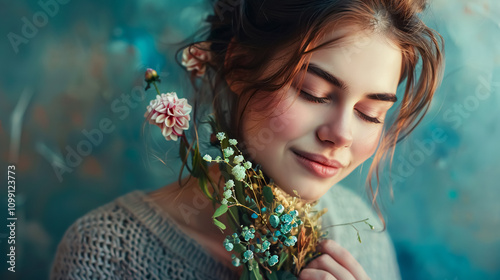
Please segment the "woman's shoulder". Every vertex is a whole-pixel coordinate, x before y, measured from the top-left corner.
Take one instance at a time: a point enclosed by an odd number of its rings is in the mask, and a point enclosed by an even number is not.
[[[58,245],[55,257],[53,261],[50,279],[81,278],[106,277],[116,278],[117,274],[126,279],[133,279],[133,274],[130,269],[121,269],[129,266],[125,263],[124,254],[132,253],[134,243],[140,238],[146,237],[144,229],[132,212],[123,206],[123,201],[133,201],[137,204],[140,200],[142,194],[141,190],[125,194],[104,205],[92,210],[76,220],[66,231]]]
[[[387,230],[383,230],[383,224],[371,205],[364,199],[354,191],[344,186],[337,184],[330,189],[320,200],[318,206],[319,209],[325,208],[329,209],[323,217],[322,227],[328,232],[328,238],[332,239],[349,251],[364,268],[372,279],[400,279],[400,275],[395,252],[393,245]],[[375,228],[372,231],[369,226],[363,222],[353,224],[353,226],[345,225],[340,224],[352,223],[365,220]],[[361,241],[358,240],[358,234]]]
[[[59,279],[76,278],[81,279],[99,277],[125,279],[226,279],[230,272],[223,267],[214,265],[204,269],[203,264],[209,264],[214,261],[192,240],[182,233],[168,217],[152,202],[144,191],[137,190],[119,197],[112,201],[91,211],[78,219],[68,228],[59,244],[53,261],[50,279]]]

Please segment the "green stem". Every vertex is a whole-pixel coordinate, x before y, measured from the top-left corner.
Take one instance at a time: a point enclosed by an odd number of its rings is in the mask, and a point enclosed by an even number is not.
[[[157,95],[160,95],[160,92],[157,86],[155,81],[152,82],[152,83],[154,86],[157,92]]]
[[[348,223],[338,224],[333,225],[323,228],[326,229],[331,227],[340,226],[349,225],[353,226],[351,225],[358,223],[365,222],[369,219],[367,218],[365,219],[353,222]]]

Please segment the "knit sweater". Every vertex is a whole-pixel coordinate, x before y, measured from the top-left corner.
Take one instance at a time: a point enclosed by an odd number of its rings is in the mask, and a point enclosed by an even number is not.
[[[58,246],[49,279],[207,279],[222,280],[239,278],[230,269],[211,257],[203,247],[180,230],[169,216],[150,200],[144,191],[136,190],[94,210],[75,221],[66,232]],[[348,250],[358,261],[372,279],[396,280],[400,278],[393,246],[387,232],[371,231],[363,223],[356,226],[360,232],[362,243],[358,242],[355,230],[349,226],[337,226],[328,229],[329,237]],[[318,208],[329,208],[328,212],[323,217],[323,226],[352,222],[366,218],[377,228],[381,228],[379,220],[361,198],[348,189],[336,185],[321,199]]]

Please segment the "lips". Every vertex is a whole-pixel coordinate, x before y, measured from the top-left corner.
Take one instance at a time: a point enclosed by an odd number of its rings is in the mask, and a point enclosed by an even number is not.
[[[335,176],[338,172],[343,166],[339,161],[329,159],[321,155],[304,152],[303,151],[291,150],[295,155],[298,162],[306,169],[312,173],[316,176],[323,178],[327,178]]]

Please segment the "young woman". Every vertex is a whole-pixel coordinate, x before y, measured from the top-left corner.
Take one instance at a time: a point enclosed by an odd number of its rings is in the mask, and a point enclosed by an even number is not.
[[[443,59],[438,35],[417,17],[426,3],[418,0],[309,0],[267,0],[215,1],[214,15],[207,17],[210,29],[205,41],[209,54],[203,67],[193,72],[192,79],[199,103],[208,100],[212,103],[217,122],[231,138],[237,139],[243,152],[252,162],[260,164],[264,173],[286,192],[307,201],[320,201],[319,208],[325,207],[329,209],[322,219],[325,226],[367,218],[380,230],[386,225],[357,195],[337,184],[363,162],[374,155],[370,173],[378,173],[380,164],[390,157],[396,144],[413,130],[425,113],[439,82]],[[242,270],[231,265],[231,254],[221,246],[225,237],[212,222],[213,206],[200,190],[196,179],[186,177],[182,182],[169,185],[150,193],[135,191],[85,215],[69,228],[59,246],[51,274],[51,279],[72,278],[165,279],[237,279]],[[329,239],[323,241],[317,249],[322,254],[307,265],[299,275],[299,279],[400,279],[399,272],[390,238],[385,231],[362,231],[363,242],[359,244],[351,227],[329,228]],[[217,165],[210,165],[208,174],[217,181],[221,174]],[[385,115],[398,99],[400,103],[391,122]],[[374,202],[376,197],[368,177],[369,189]],[[401,82],[407,82],[403,91],[396,93]]]

